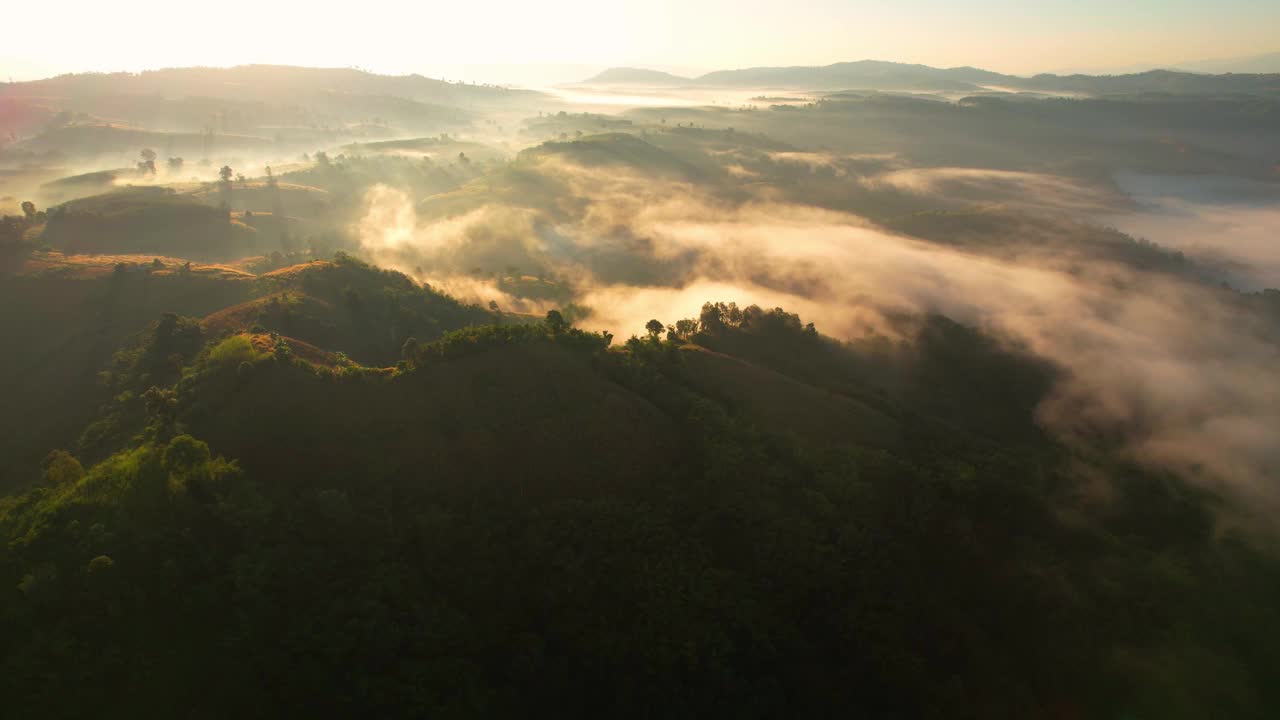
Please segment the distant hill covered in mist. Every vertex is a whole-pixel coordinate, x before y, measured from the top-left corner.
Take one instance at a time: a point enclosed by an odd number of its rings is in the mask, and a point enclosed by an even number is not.
[[[232,97],[240,100],[255,96],[270,100],[319,92],[367,95],[384,95],[413,99],[421,102],[450,103],[467,100],[498,99],[536,95],[533,91],[509,89],[495,86],[454,83],[418,75],[382,75],[351,68],[318,68],[278,65],[244,65],[226,68],[193,67],[160,69],[135,73],[92,73],[68,74],[41,80],[0,85],[0,96],[52,95],[73,96],[108,93],[125,95],[158,94],[213,98]]]
[[[1181,70],[1204,73],[1280,73],[1280,52],[1274,52],[1265,54],[1242,57],[1202,60],[1193,62],[1179,63],[1176,67]]]
[[[586,83],[615,84],[677,85],[693,82],[690,78],[683,77],[665,72],[647,69],[621,67],[623,68],[610,68],[588,79]]]
[[[189,67],[139,72],[69,74],[35,81],[0,84],[0,106],[6,107],[5,130],[18,140],[7,149],[34,153],[61,152],[72,158],[95,158],[110,153],[113,162],[144,147],[153,147],[172,157],[205,158],[218,153],[261,153],[288,148],[289,154],[322,146],[362,140],[433,136],[466,128],[483,113],[512,111],[527,114],[550,109],[555,99],[539,92],[495,86],[448,82],[419,75],[381,75],[352,68],[314,68],[274,65],[248,65],[225,68]]]
[[[908,89],[975,89],[981,84],[1002,83],[1007,76],[970,67],[940,69],[922,65],[865,60],[854,62],[845,62],[819,67],[763,67],[712,72],[697,78],[702,83],[730,86],[763,86],[808,87],[827,89],[889,86]]]
[[[1158,70],[1122,75],[1044,74],[1028,77],[1004,74],[972,67],[938,68],[924,65],[868,60],[819,66],[759,67],[711,72],[695,78],[683,78],[661,72],[636,68],[612,68],[586,80],[588,84],[692,85],[706,87],[770,87],[823,90],[850,89],[923,90],[963,92],[979,90],[993,86],[1022,91],[1106,94],[1145,92],[1211,94],[1215,93],[1280,94],[1280,74],[1252,74],[1242,73],[1215,75],[1169,70]]]

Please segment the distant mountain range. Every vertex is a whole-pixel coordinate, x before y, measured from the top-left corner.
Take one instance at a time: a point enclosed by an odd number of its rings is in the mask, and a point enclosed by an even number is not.
[[[1177,64],[1177,69],[1204,73],[1280,73],[1280,52],[1244,57],[1205,60]]]
[[[515,110],[526,113],[548,108],[554,101],[543,93],[492,86],[447,82],[418,75],[387,76],[350,68],[315,68],[269,65],[248,65],[226,68],[172,68],[141,72],[67,74],[41,80],[0,84],[0,135],[25,136],[32,144],[26,149],[37,153],[52,150],[87,157],[153,145],[175,154],[207,156],[216,133],[219,148],[259,149],[272,143],[315,149],[318,139],[336,131],[349,140],[435,135],[465,126],[486,110]]]
[[[169,68],[133,73],[126,72],[69,74],[33,81],[0,84],[0,97],[96,97],[110,95],[219,98],[281,102],[318,96],[357,98],[388,97],[444,105],[471,105],[478,102],[500,102],[537,97],[538,93],[492,86],[447,82],[418,75],[382,75],[350,68],[320,68],[258,64],[223,68],[201,67]]]
[[[1028,77],[1004,74],[972,67],[937,68],[924,65],[864,60],[820,66],[764,67],[711,72],[694,78],[681,77],[667,73],[637,68],[611,68],[587,80],[584,84],[622,84],[661,87],[745,87],[809,89],[815,90],[866,89],[965,92],[994,88],[1033,92],[1065,92],[1095,94],[1127,94],[1136,92],[1280,94],[1280,74],[1252,74],[1210,75],[1181,71],[1159,70],[1123,75],[1064,75],[1044,74]]]

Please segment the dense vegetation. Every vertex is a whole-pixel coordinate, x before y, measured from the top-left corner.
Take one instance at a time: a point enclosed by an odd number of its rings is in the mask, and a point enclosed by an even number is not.
[[[283,339],[261,351],[239,334],[200,348],[200,324],[172,316],[164,319],[121,377],[147,379],[145,427],[118,452],[87,469],[65,451],[48,455],[39,487],[3,501],[5,694],[10,707],[49,716],[186,714],[369,713],[391,716],[507,714],[546,710],[574,716],[822,715],[851,706],[870,716],[1198,716],[1267,717],[1275,706],[1280,565],[1232,533],[1222,535],[1204,498],[1174,479],[1093,457],[1114,479],[1114,499],[1097,507],[1064,461],[1066,450],[1030,428],[1028,413],[1051,370],[995,348],[972,331],[945,321],[910,348],[841,346],[782,311],[709,304],[702,315],[609,350],[608,338],[574,329],[553,313],[545,323],[480,327],[407,347],[398,371],[319,367],[298,358]],[[893,428],[891,442],[849,426],[843,439],[771,424],[814,387],[827,388],[830,403],[877,403],[870,416]],[[760,373],[726,393],[707,380],[704,362],[741,363],[724,352],[753,360]],[[791,387],[791,397],[772,394],[779,381]]]

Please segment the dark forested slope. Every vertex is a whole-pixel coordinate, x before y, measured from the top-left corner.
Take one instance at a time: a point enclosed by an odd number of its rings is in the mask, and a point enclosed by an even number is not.
[[[554,312],[545,323],[478,326],[429,342],[407,342],[395,369],[308,362],[280,334],[224,332],[205,342],[210,325],[175,317],[163,321],[120,372],[123,382],[172,349],[177,356],[146,393],[136,436],[88,470],[67,452],[49,455],[38,487],[0,503],[4,692],[10,708],[44,716],[183,714],[189,717],[343,714],[479,716],[551,711],[570,716],[826,716],[854,711],[871,717],[1197,717],[1208,711],[1261,719],[1275,708],[1278,564],[1232,533],[1218,532],[1204,493],[1101,455],[1078,455],[1036,429],[1030,413],[1055,371],[942,318],[925,321],[916,341],[840,345],[781,311],[708,304],[701,316],[610,350],[608,337],[572,329]],[[1080,462],[1107,476],[1112,497],[1104,503],[1084,492]]]

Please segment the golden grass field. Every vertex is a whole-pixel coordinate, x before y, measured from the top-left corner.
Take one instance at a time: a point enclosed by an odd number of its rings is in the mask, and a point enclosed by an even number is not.
[[[135,254],[67,254],[57,251],[37,251],[29,254],[17,269],[16,274],[29,276],[53,274],[66,278],[92,279],[112,274],[117,266],[122,263],[137,271],[149,270],[154,275],[173,275],[179,273],[187,262],[184,258]],[[234,265],[238,263],[210,264],[192,262],[189,269],[192,274],[211,279],[242,280],[252,280],[256,276]],[[158,260],[163,267],[155,268],[154,264]]]

